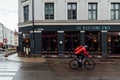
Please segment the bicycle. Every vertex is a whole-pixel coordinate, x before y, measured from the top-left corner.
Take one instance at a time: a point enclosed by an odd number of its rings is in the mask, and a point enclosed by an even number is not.
[[[82,68],[83,65],[87,70],[91,70],[95,69],[95,61],[90,58],[86,57],[84,57],[81,61],[81,58],[75,58],[69,61],[69,65],[71,69],[75,69]]]

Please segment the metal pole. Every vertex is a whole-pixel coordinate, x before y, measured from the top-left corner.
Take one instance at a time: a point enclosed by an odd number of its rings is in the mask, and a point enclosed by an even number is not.
[[[3,39],[3,44],[5,48],[5,53],[4,57],[8,57],[8,53],[7,44],[7,39],[6,41],[7,37],[6,39],[6,33],[4,25],[2,25],[2,29]]]
[[[33,53],[35,53],[35,40],[34,27],[34,0],[32,0],[32,23],[33,35]]]
[[[8,51],[7,46],[7,42],[5,42],[5,57],[8,57]]]

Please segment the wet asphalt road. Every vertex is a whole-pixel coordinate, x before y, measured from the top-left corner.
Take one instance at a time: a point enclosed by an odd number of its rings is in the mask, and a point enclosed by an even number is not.
[[[49,58],[46,63],[31,63],[19,62],[9,61],[2,58],[2,54],[0,54],[0,80],[120,80],[120,64],[109,64],[111,63],[103,64],[97,64],[95,69],[93,70],[87,70],[83,67],[82,69],[74,70],[73,70],[69,67],[68,63],[51,62],[52,60],[52,58],[50,62]]]
[[[77,70],[73,70],[69,68],[68,64],[52,63],[39,63],[41,64],[37,63],[22,63],[22,64],[18,71],[13,80],[120,80],[120,64],[97,64],[95,69],[93,70],[87,70],[84,68]]]

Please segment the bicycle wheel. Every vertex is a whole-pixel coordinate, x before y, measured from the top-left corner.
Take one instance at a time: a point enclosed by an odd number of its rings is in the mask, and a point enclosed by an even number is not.
[[[84,62],[84,67],[89,70],[93,70],[95,67],[95,61],[94,61],[91,59],[87,60]]]
[[[78,69],[79,68],[79,64],[77,59],[71,59],[73,60],[69,61],[69,65],[71,69]]]

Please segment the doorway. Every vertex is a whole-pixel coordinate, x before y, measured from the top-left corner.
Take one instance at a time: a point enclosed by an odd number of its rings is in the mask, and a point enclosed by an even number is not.
[[[120,37],[119,32],[109,32],[108,35],[108,52],[111,54],[120,54]]]
[[[29,55],[30,53],[30,33],[23,33],[23,41],[22,42],[23,46],[23,50],[26,55]]]

